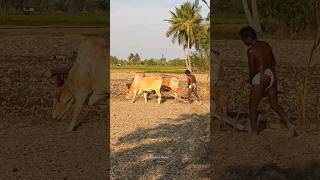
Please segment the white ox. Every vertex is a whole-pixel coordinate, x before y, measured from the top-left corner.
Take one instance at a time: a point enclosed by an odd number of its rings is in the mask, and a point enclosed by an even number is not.
[[[72,119],[70,124],[66,131],[73,131],[76,125],[76,122],[79,115],[83,106],[86,102],[86,100],[89,96],[88,105],[93,105],[100,99],[106,96],[109,88],[107,80],[108,74],[107,50],[107,46],[106,42],[103,38],[95,37],[90,37],[80,43],[78,50],[78,53],[76,61],[72,66],[68,73],[68,77],[58,90],[56,90],[54,98],[53,106],[52,117],[57,119],[61,119],[66,113],[70,108],[73,105]],[[52,74],[48,76],[52,76],[60,76]]]
[[[149,92],[154,91],[155,91],[158,97],[158,104],[162,103],[161,102],[161,92],[160,92],[162,84],[162,80],[161,76],[145,76],[145,74],[143,73],[139,73],[137,74],[136,74],[132,83],[129,88],[127,85],[128,90],[126,95],[127,99],[128,99],[132,98],[131,102],[134,103],[136,96],[137,95],[144,94],[145,104],[147,103],[147,97]]]

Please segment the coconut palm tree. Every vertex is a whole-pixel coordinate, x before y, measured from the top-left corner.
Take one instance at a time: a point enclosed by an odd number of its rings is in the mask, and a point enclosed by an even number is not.
[[[202,20],[200,13],[201,8],[190,2],[184,2],[186,3],[182,4],[180,8],[175,7],[175,11],[170,11],[171,15],[171,19],[165,21],[169,22],[171,25],[166,33],[167,38],[168,37],[172,37],[172,42],[174,43],[178,40],[178,44],[182,46],[185,52],[186,56],[185,62],[186,62],[187,69],[192,70],[191,65],[190,59],[191,49],[194,44],[195,44],[196,40],[196,32],[199,31]]]
[[[242,2],[245,14],[249,25],[255,29],[258,33],[262,33],[262,30],[261,25],[259,19],[258,13],[258,9],[256,0],[252,0],[250,1],[246,0],[242,0]]]

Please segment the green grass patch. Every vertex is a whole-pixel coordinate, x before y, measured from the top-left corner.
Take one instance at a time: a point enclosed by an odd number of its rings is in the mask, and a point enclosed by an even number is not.
[[[0,14],[0,25],[4,25],[27,26],[44,26],[50,25],[73,26],[97,26],[106,27],[109,23],[109,15],[107,14],[101,13],[97,13],[95,14],[55,14],[33,15],[11,14]]]
[[[213,39],[239,39],[239,34],[238,36],[239,30],[243,27],[247,25],[248,24],[219,24],[215,25],[214,23],[212,31],[213,35]]]
[[[245,17],[237,16],[225,17],[227,16],[213,16],[211,20],[211,23],[216,24],[245,24],[247,23],[247,19],[246,21]]]
[[[235,15],[221,14],[219,15],[213,16],[211,20],[212,26],[212,35],[214,40],[238,40],[240,39],[238,34],[240,29],[243,27],[248,25],[246,19],[244,15]],[[316,30],[311,30],[311,32],[302,32],[298,34],[290,34],[286,32],[282,31],[276,32],[264,32],[263,35],[260,35],[261,38],[276,39],[289,39],[293,40],[308,39],[313,39],[316,35]]]
[[[238,33],[240,29],[241,28],[247,25],[247,21],[245,17],[243,16],[237,15],[239,16],[231,15],[219,15],[217,16],[213,16],[211,22],[213,24],[212,27],[213,39],[239,39]]]
[[[112,64],[111,69],[111,71],[132,71],[137,72],[154,73],[170,73],[183,74],[186,69],[184,66],[152,66],[136,65],[132,65],[114,66]]]

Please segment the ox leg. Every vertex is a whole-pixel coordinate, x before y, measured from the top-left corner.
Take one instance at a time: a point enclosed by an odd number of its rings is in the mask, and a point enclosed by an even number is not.
[[[177,103],[178,99],[178,93],[176,92],[174,92],[175,100]]]
[[[98,94],[95,92],[94,91],[90,98],[88,102],[88,105],[92,106],[93,105],[99,100],[103,98],[105,95],[103,92],[99,94]]]
[[[68,130],[67,128],[66,132],[70,132],[73,131],[75,126],[76,126],[76,122],[78,118],[84,103],[86,99],[86,95],[84,94],[78,94],[75,99],[76,99],[75,105],[74,106],[74,110],[73,110],[71,123],[69,125]]]
[[[138,92],[139,91],[135,91],[134,90],[132,99],[131,103],[134,103],[136,96]]]
[[[156,93],[158,97],[158,104],[162,103],[161,102],[161,94],[160,90],[156,90]]]
[[[144,96],[145,104],[147,104],[148,98],[148,93],[146,92],[144,92]]]

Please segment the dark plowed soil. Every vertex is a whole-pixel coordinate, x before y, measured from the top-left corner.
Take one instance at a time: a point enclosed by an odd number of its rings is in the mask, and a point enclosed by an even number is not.
[[[0,46],[0,138],[1,145],[0,154],[1,169],[0,167],[0,179],[106,179],[109,174],[109,155],[107,151],[106,122],[106,111],[105,106],[100,106],[107,103],[102,101],[100,105],[92,107],[85,106],[79,120],[81,123],[79,127],[75,132],[69,133],[64,132],[70,120],[69,115],[60,121],[55,120],[51,118],[52,94],[53,85],[49,80],[44,78],[43,74],[45,70],[64,64],[69,64],[74,61],[73,52],[76,52],[78,44],[84,37],[77,35],[62,35],[58,36],[48,35],[16,35],[18,36],[1,37]],[[51,61],[49,57],[53,55],[62,55],[68,58],[65,60],[57,59]]]
[[[143,97],[139,96],[134,104],[125,98],[126,87],[125,84],[129,79],[134,77],[134,73],[122,72],[111,73],[111,99],[110,126],[111,166],[111,178],[116,179],[209,179],[209,169],[210,167],[208,155],[209,131],[209,96],[202,92],[203,104],[196,103],[188,104],[176,102],[174,99],[164,98],[160,105],[157,104],[157,98],[151,95],[147,104],[144,104]],[[205,74],[196,74],[200,89],[205,92],[208,85]],[[181,88],[186,89],[185,75],[177,75],[181,80]]]
[[[317,65],[319,57],[319,52],[315,57],[312,66],[309,81],[309,89],[307,109],[307,117],[311,122],[311,126],[309,130],[305,130],[300,125],[298,95],[299,90],[298,83],[304,78],[305,68],[313,41],[287,41],[267,40],[273,48],[277,62],[277,70],[279,90],[285,92],[279,96],[279,102],[290,115],[292,121],[298,125],[297,133],[297,137],[288,137],[287,131],[279,125],[279,118],[269,107],[267,99],[263,99],[260,108],[263,113],[260,118],[266,120],[268,125],[266,129],[257,137],[253,137],[244,132],[220,131],[215,128],[216,120],[212,119],[211,125],[211,166],[213,179],[286,179],[319,179],[320,173],[319,148],[320,150],[319,107],[320,86],[319,81],[320,70]],[[220,58],[222,59],[224,68],[223,79],[224,92],[230,97],[231,101],[230,108],[235,109],[239,108],[247,111],[248,98],[250,87],[245,86],[243,91],[240,90],[242,83],[241,78],[248,78],[243,72],[248,72],[246,50],[240,41],[225,40],[215,41],[216,49],[221,52]]]

